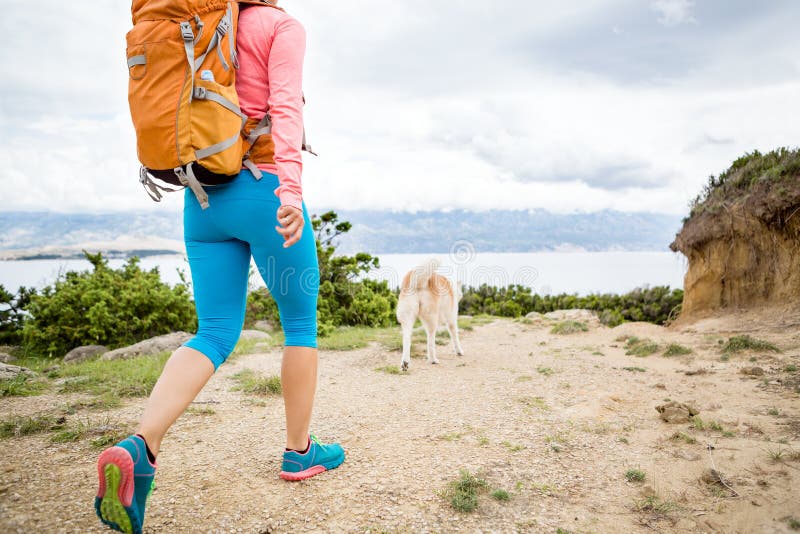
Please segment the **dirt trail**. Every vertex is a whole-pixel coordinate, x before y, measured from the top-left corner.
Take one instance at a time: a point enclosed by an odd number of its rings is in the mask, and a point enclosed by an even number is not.
[[[439,346],[440,365],[434,367],[415,357],[408,376],[375,371],[380,366],[397,365],[401,356],[378,345],[347,352],[323,351],[313,430],[321,439],[341,441],[349,457],[339,469],[300,483],[286,483],[277,477],[284,430],[282,399],[270,396],[261,407],[252,396],[233,391],[231,376],[246,367],[268,374],[279,372],[280,352],[244,356],[223,366],[197,400],[216,413],[184,415],[168,435],[159,458],[159,474],[146,521],[145,532],[557,532],[790,532],[788,516],[800,519],[800,461],[790,458],[789,451],[800,451],[800,373],[784,370],[789,364],[800,365],[800,332],[780,327],[752,333],[785,349],[781,354],[745,353],[721,362],[719,344],[738,323],[711,320],[670,330],[646,324],[631,324],[568,335],[553,335],[547,326],[499,320],[461,333],[466,357],[454,356],[451,346]],[[55,445],[44,435],[4,440],[0,469],[0,532],[102,532],[91,507],[95,486],[95,451],[85,442]],[[438,493],[465,468],[482,474],[492,489],[504,489],[512,495],[506,503],[482,495],[476,513],[457,513]],[[653,407],[669,399],[696,404],[704,421],[717,421],[724,430],[699,430],[688,424],[664,424]],[[677,342],[692,348],[693,355],[627,357],[622,335],[646,337],[663,344]],[[1,415],[32,414],[63,405],[65,395],[0,400]],[[698,480],[711,464],[706,444],[713,445],[712,459],[739,496],[734,498]],[[144,401],[132,401],[106,415],[134,425]],[[754,379],[741,374],[740,367],[760,365],[767,374]],[[643,483],[627,482],[625,472],[635,467],[647,473]],[[677,431],[697,440],[695,444],[669,438]],[[636,510],[649,494],[651,506]],[[785,452],[775,461],[769,455],[781,449]],[[684,374],[704,369],[708,374]]]

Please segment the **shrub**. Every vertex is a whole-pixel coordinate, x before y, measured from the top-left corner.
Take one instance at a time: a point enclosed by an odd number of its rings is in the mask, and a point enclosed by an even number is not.
[[[489,484],[483,479],[471,473],[468,470],[462,469],[459,478],[451,482],[443,492],[443,496],[448,499],[452,507],[459,512],[472,512],[478,507],[478,494],[486,490]]]
[[[775,352],[780,352],[780,350],[772,343],[754,338],[748,335],[732,336],[725,344],[722,349],[723,354],[737,353],[748,350],[761,350]]]
[[[626,351],[626,355],[631,355],[641,357],[648,356],[657,352],[660,348],[658,344],[649,339],[640,339],[636,337],[629,337],[625,345]]]
[[[20,287],[16,295],[7,291],[3,285],[0,285],[0,345],[19,345],[22,341],[22,330],[27,314],[24,309],[30,304],[31,299],[36,293],[35,288],[30,288]]]
[[[690,218],[707,211],[718,211],[727,199],[735,198],[740,200],[744,198],[759,184],[777,184],[781,183],[790,184],[800,173],[800,150],[782,147],[764,154],[757,150],[745,154],[734,161],[730,167],[718,176],[711,175],[702,191],[691,203]],[[781,187],[775,187],[770,193],[771,200],[781,194]],[[769,202],[779,206],[781,202]]]
[[[478,287],[466,287],[459,305],[459,312],[468,315],[488,314],[509,317],[517,317],[533,312],[546,313],[561,309],[587,309],[597,311],[602,323],[608,326],[615,326],[625,321],[643,321],[664,324],[674,316],[674,311],[680,307],[683,299],[683,291],[679,289],[672,290],[666,286],[659,286],[651,288],[640,288],[623,295],[605,294],[593,294],[581,297],[573,294],[543,295],[534,294],[531,288],[519,285],[511,285],[501,288],[484,284]]]
[[[675,343],[670,343],[666,348],[663,355],[668,357],[672,356],[683,355],[687,355],[692,353],[691,349],[682,345]]]
[[[94,271],[68,272],[38,294],[33,294],[26,309],[30,316],[23,328],[23,339],[26,350],[34,354],[60,357],[73,348],[89,344],[99,344],[114,348],[137,342],[147,338],[180,330],[193,331],[196,325],[196,315],[187,285],[181,282],[172,288],[160,280],[158,268],[147,271],[140,269],[138,257],[131,258],[120,269],[110,269],[101,254],[83,253],[94,267]]]
[[[626,479],[630,482],[642,482],[646,479],[646,474],[642,470],[636,469],[628,469],[625,474]]]
[[[510,494],[506,491],[502,489],[497,489],[491,493],[492,498],[499,501],[506,501],[510,500]]]
[[[553,326],[550,332],[554,334],[566,335],[579,332],[583,332],[588,331],[588,327],[585,322],[575,321],[562,321]]]

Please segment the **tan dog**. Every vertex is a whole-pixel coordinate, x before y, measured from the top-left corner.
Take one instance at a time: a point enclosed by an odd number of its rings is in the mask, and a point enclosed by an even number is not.
[[[457,283],[455,288],[447,278],[434,272],[440,264],[437,260],[433,259],[411,270],[404,276],[400,290],[396,313],[397,318],[402,330],[403,346],[401,369],[407,371],[410,363],[411,338],[414,325],[418,316],[425,329],[427,337],[427,361],[432,364],[437,364],[435,341],[436,332],[439,324],[445,323],[456,352],[460,356],[464,354],[459,342],[457,321],[458,315],[458,304],[462,295]]]

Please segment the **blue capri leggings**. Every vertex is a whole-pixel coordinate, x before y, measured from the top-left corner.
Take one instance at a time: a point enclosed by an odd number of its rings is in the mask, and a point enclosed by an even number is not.
[[[266,172],[258,182],[249,171],[243,170],[233,182],[207,188],[210,206],[203,211],[193,193],[187,187],[184,202],[184,235],[193,284],[194,295],[199,324],[197,335],[184,344],[208,356],[216,369],[225,361],[236,345],[244,322],[251,254],[262,278],[278,306],[286,345],[316,347],[317,328],[316,311],[319,282],[319,273],[314,235],[305,205],[303,205],[305,224],[301,239],[289,248],[283,248],[284,238],[274,230],[278,222],[276,216],[280,203],[273,191],[278,185],[278,177]]]

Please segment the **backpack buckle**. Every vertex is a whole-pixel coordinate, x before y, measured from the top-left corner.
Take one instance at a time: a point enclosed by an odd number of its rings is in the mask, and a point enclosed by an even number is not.
[[[207,96],[207,92],[206,88],[202,87],[195,87],[194,90],[193,94],[194,98],[204,100]]]
[[[181,34],[184,41],[194,41],[195,37],[194,33],[191,26],[191,23],[187,22],[182,22],[180,25]]]
[[[223,18],[219,23],[217,27],[217,31],[219,32],[221,37],[227,34],[230,30],[230,22],[226,19],[228,18]]]

